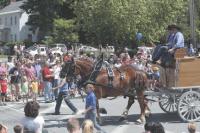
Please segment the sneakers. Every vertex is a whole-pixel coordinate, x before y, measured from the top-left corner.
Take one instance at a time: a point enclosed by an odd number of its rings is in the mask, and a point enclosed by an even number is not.
[[[80,115],[84,113],[84,111],[83,110],[79,110],[71,114],[74,115]]]
[[[51,114],[53,115],[60,115],[60,112],[55,112],[53,113]]]

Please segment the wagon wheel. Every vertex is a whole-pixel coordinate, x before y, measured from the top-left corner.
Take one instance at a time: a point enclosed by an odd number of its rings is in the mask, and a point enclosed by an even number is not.
[[[185,121],[191,122],[192,121],[196,121],[200,119],[200,93],[199,93],[195,91],[189,91],[185,93],[180,97],[180,99],[178,105],[178,113],[181,118]]]
[[[159,105],[162,110],[167,113],[176,113],[177,111],[177,102],[176,95],[163,94],[159,99]]]

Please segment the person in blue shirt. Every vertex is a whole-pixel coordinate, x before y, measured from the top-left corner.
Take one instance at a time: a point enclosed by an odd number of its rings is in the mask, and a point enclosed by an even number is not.
[[[173,55],[176,49],[184,47],[184,37],[182,33],[180,32],[180,28],[178,26],[174,25],[170,25],[167,27],[169,34],[167,38],[167,44],[165,45],[160,45],[155,49],[152,57],[153,63],[157,63],[155,62],[157,61],[163,56],[167,55],[168,53],[172,55]]]
[[[90,119],[93,123],[95,128],[99,131],[103,133],[106,133],[100,126],[97,122],[96,119],[96,97],[94,93],[94,86],[91,84],[87,84],[86,89],[87,97],[86,95],[86,99],[85,112],[84,110],[85,115],[85,119]]]
[[[70,87],[70,81],[71,83],[70,79],[66,78],[65,78],[63,79],[62,79],[61,83],[57,87],[53,88],[53,90],[58,89],[59,89],[59,92],[58,97],[56,101],[55,112],[54,111],[53,115],[59,115],[60,113],[60,109],[62,102],[63,98],[65,102],[68,106],[74,113],[72,114],[77,114],[78,112],[78,110],[73,104],[70,100],[70,97],[69,92],[71,88]]]

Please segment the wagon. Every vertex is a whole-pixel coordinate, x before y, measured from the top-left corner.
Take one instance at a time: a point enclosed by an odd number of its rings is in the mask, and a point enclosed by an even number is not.
[[[176,68],[166,68],[160,67],[160,76],[161,74],[160,80],[162,84],[164,87],[160,88],[156,91],[147,91],[146,90],[145,95],[155,97],[157,97],[159,105],[164,112],[169,113],[178,113],[181,119],[188,122],[200,120],[200,58],[198,57],[184,57],[180,56],[175,59]]]

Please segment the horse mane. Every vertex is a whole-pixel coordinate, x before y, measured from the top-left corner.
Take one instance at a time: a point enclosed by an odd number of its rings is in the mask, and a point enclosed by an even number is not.
[[[82,58],[83,59],[79,59],[75,61],[77,65],[79,65],[83,70],[88,71],[86,70],[91,71],[94,70],[93,69],[93,65],[94,63],[90,60]],[[93,70],[91,70],[91,69],[92,69]]]

